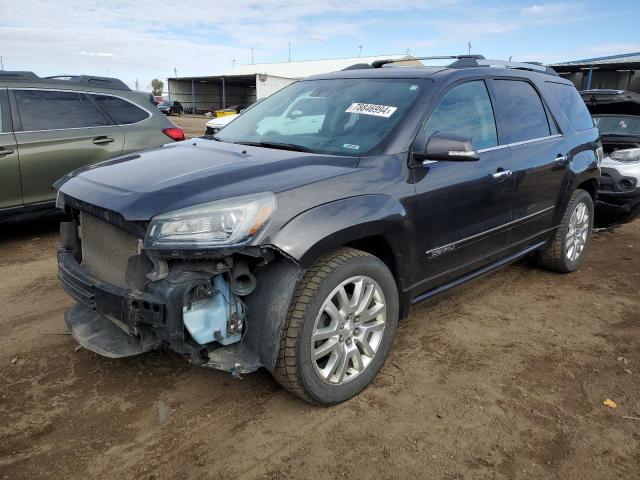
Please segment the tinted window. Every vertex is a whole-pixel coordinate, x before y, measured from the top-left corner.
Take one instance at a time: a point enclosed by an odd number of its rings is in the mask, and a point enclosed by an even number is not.
[[[97,107],[90,102],[86,95],[81,95],[81,101],[84,112],[86,122],[86,126],[90,127],[97,126],[105,126],[111,124],[105,117],[98,109]]]
[[[110,117],[118,124],[130,124],[139,122],[149,117],[149,115],[146,111],[123,99],[117,97],[104,95],[90,95]]]
[[[472,81],[455,87],[444,96],[429,118],[425,125],[425,132],[428,137],[437,132],[456,134],[471,138],[475,148],[480,149],[496,146],[497,142],[496,126],[491,102],[485,85],[483,81]]]
[[[15,96],[22,124],[22,131],[30,131],[75,128],[85,127],[83,111],[78,93],[40,90],[15,90]]]
[[[575,130],[579,131],[593,128],[594,125],[588,110],[582,98],[574,86],[548,82],[547,84],[554,98],[559,104]]]
[[[528,83],[523,81],[503,80],[496,80],[497,100],[502,119],[500,140],[502,144],[517,142],[549,136],[550,132],[548,119],[542,102],[536,90]]]

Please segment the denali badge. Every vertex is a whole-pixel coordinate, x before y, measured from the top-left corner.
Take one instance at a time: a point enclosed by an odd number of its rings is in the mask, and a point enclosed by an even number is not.
[[[429,258],[434,258],[441,255],[445,253],[447,253],[455,249],[455,245],[451,244],[452,245],[446,245],[426,252]]]

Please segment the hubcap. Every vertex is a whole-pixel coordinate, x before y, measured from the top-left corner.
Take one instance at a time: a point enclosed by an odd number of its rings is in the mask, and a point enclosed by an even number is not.
[[[568,260],[572,262],[578,259],[582,253],[586,244],[588,238],[590,222],[589,215],[589,211],[587,206],[584,202],[580,202],[576,206],[570,217],[568,229],[566,237],[565,248],[565,253]]]
[[[366,369],[374,357],[380,345],[386,324],[386,306],[384,294],[376,281],[366,276],[356,276],[346,280],[333,290],[323,304],[314,324],[311,340],[311,359],[315,372],[323,381],[333,384],[343,384],[355,378]]]

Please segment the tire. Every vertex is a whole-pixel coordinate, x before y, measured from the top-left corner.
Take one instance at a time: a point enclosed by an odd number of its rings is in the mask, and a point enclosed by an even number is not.
[[[578,189],[573,193],[565,211],[562,220],[551,241],[544,250],[538,253],[538,262],[543,268],[560,273],[570,273],[580,268],[585,256],[593,229],[594,213],[594,206],[592,198],[588,192]],[[578,207],[589,216],[586,220],[579,215]],[[578,232],[574,227],[574,213],[579,227]]]
[[[368,386],[378,373],[385,361],[392,344],[398,322],[399,304],[397,287],[393,276],[385,264],[376,257],[360,250],[343,247],[319,259],[305,274],[296,289],[283,330],[277,361],[273,375],[284,388],[308,402],[325,405],[341,403],[358,394]],[[312,350],[318,354],[325,349],[329,352],[323,357],[312,359]],[[363,300],[354,308],[355,297]],[[366,292],[361,296],[357,295],[356,289]],[[367,301],[367,292],[372,292]],[[346,357],[346,362],[339,361]],[[346,297],[339,294],[346,293]]]

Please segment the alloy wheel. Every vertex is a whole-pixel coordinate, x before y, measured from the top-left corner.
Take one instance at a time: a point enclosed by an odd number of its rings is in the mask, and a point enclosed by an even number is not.
[[[587,206],[584,202],[579,202],[575,207],[570,217],[565,244],[565,253],[568,260],[574,262],[579,258],[583,251],[588,239],[590,223],[589,210]]]
[[[368,276],[356,276],[346,280],[333,290],[325,300],[315,321],[311,339],[311,358],[315,373],[325,382],[332,384],[342,384],[352,380],[362,373],[370,364],[380,346],[386,324],[386,306],[384,294],[378,283]]]

